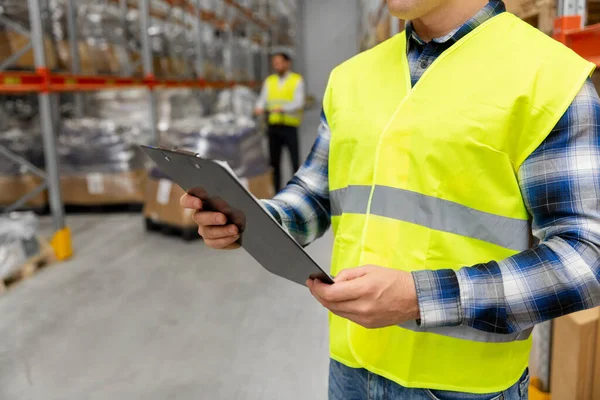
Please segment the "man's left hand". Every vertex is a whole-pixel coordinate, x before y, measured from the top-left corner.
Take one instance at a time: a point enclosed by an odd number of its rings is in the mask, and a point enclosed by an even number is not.
[[[338,316],[348,319],[364,327],[371,329],[396,325],[419,318],[419,310],[415,284],[411,273],[392,269],[369,265],[362,267],[344,270],[336,276],[334,285],[328,285],[318,280],[308,280],[307,284],[313,296],[325,307]]]

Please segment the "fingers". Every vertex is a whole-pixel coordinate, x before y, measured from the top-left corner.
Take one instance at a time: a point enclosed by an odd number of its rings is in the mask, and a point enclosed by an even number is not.
[[[202,209],[202,201],[198,198],[189,194],[185,193],[181,198],[180,201],[180,205],[184,208],[198,210]]]
[[[180,203],[183,208],[197,210],[193,217],[194,222],[199,225],[198,231],[204,240],[205,244],[210,247],[216,249],[224,249],[229,247],[239,239],[239,230],[237,226],[232,224],[227,225],[227,217],[222,213],[216,212],[202,211],[202,201],[198,198],[189,194],[185,194],[180,198]]]
[[[335,277],[334,281],[337,283],[337,282],[348,281],[359,278],[367,274],[367,267],[357,267],[359,268],[354,268],[346,269],[342,271]]]
[[[239,235],[216,239],[205,239],[204,241],[206,245],[214,249],[220,249],[218,250],[224,249],[231,245],[236,241],[239,239]]]
[[[209,226],[221,226],[226,224],[227,220],[226,216],[224,214],[216,212],[211,212],[199,211],[194,214],[193,219],[200,227]]]
[[[232,224],[224,226],[200,226],[199,231],[200,235],[206,240],[206,239],[210,240],[228,238],[236,236],[240,233],[238,227]]]
[[[327,308],[334,307],[334,303],[340,303],[355,300],[360,298],[362,294],[361,288],[362,284],[358,280],[337,282],[332,285],[327,285],[317,279],[312,282],[309,288],[314,297]]]

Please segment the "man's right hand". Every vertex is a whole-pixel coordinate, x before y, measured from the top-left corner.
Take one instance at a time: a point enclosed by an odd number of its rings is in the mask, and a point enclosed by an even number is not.
[[[260,108],[256,108],[254,111],[254,113],[256,116],[260,116],[264,114],[264,109]]]
[[[224,249],[231,245],[239,239],[239,230],[237,226],[233,224],[227,224],[227,219],[225,215],[217,212],[203,211],[203,205],[200,199],[189,194],[184,194],[179,202],[183,208],[195,210],[193,219],[199,226],[198,232],[208,246],[215,249]]]

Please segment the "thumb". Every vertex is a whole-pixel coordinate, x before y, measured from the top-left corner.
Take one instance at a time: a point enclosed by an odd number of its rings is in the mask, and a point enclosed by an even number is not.
[[[359,267],[357,268],[352,268],[341,271],[335,278],[334,281],[337,282],[348,281],[356,279],[361,277],[367,274],[369,270],[365,267]]]

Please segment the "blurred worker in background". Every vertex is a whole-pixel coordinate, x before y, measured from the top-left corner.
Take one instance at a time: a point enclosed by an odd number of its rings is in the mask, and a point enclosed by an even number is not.
[[[266,113],[268,117],[268,129],[270,164],[274,172],[274,183],[276,192],[281,189],[281,157],[284,146],[289,150],[293,171],[296,172],[299,168],[299,146],[298,129],[302,122],[303,110],[305,102],[305,86],[302,76],[291,71],[291,60],[289,55],[285,53],[276,53],[272,59],[272,65],[275,73],[267,78],[264,83],[255,109],[255,114],[260,117]]]
[[[600,304],[600,99],[589,77],[595,66],[508,12],[501,0],[388,0],[389,10],[398,18],[409,20],[405,31],[333,69],[324,98],[319,137],[303,167],[277,196],[263,204],[302,246],[323,235],[332,223],[335,237],[331,270],[335,284],[306,281],[313,296],[330,311],[330,399],[485,400],[520,400],[528,398],[528,367],[532,329],[536,324]],[[181,205],[198,210],[194,217],[208,246],[220,249],[238,239],[238,227],[226,224],[224,215],[202,211],[202,201],[186,194]],[[531,246],[531,232],[540,242]]]

